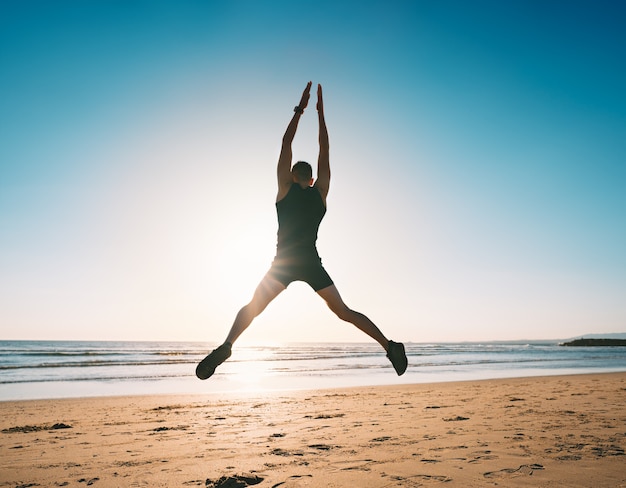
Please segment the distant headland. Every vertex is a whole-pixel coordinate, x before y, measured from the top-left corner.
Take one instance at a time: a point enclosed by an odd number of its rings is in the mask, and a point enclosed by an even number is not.
[[[619,339],[597,338],[582,338],[560,344],[561,346],[574,347],[594,347],[617,346],[626,346],[626,339]]]

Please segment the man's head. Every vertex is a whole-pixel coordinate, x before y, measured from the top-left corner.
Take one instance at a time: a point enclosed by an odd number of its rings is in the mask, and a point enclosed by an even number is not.
[[[291,172],[294,182],[298,183],[298,184],[311,186],[313,183],[312,168],[310,164],[303,161],[299,161],[292,167]]]

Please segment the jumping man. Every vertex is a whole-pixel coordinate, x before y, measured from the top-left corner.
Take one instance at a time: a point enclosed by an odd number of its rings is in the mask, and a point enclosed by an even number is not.
[[[304,90],[299,104],[294,109],[294,114],[284,134],[277,168],[278,188],[276,204],[279,225],[276,255],[269,270],[256,289],[251,301],[239,311],[224,343],[213,351],[199,363],[196,369],[196,376],[203,380],[213,375],[215,368],[230,357],[232,345],[257,316],[293,281],[305,281],[324,299],[331,310],[341,319],[351,323],[380,344],[385,350],[397,374],[402,375],[407,367],[407,360],[403,344],[388,340],[380,330],[368,317],[347,307],[329,275],[323,267],[316,248],[318,229],[326,211],[326,199],[330,185],[329,140],[325,121],[321,85],[317,89],[317,107],[319,123],[319,151],[317,171],[317,180],[313,179],[311,165],[300,160],[292,166],[292,144],[300,118],[308,104],[311,86],[310,81]]]

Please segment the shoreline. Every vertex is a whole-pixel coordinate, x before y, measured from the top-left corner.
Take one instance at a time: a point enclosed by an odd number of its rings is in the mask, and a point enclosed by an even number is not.
[[[626,372],[617,372],[404,385],[392,385],[281,392],[130,396],[11,401],[0,402],[0,487],[29,486],[220,486],[220,479],[231,486],[288,487],[374,487],[417,486],[444,483],[448,486],[532,486],[607,487],[626,486],[626,473],[623,468],[626,445]]]
[[[166,393],[143,393],[94,395],[41,398],[9,399],[0,399],[0,409],[3,404],[36,402],[87,401],[94,400],[105,401],[109,399],[116,400],[129,399],[161,399],[184,398],[191,400],[202,398],[208,400],[214,399],[216,397],[238,399],[246,399],[308,394],[328,392],[338,390],[345,391],[369,389],[395,389],[427,387],[434,387],[446,385],[461,385],[469,383],[502,382],[511,382],[519,380],[538,380],[554,378],[572,378],[592,376],[597,376],[626,375],[626,371],[573,372],[546,374],[545,370],[535,374],[516,376],[485,377],[462,379],[456,379],[427,382],[410,382],[386,383],[363,385],[346,385],[319,387],[256,389],[222,389],[213,391],[191,392],[184,390],[180,392]],[[192,378],[193,383],[201,382],[196,378]],[[210,379],[200,383],[209,383]],[[397,380],[402,381],[401,376]]]
[[[568,348],[545,344],[434,344],[408,344],[409,368],[399,379],[377,344],[314,343],[289,346],[243,346],[206,382],[199,382],[193,373],[199,360],[206,355],[206,348],[198,344],[164,343],[29,342],[22,344],[6,343],[0,354],[3,372],[0,382],[0,401],[36,399],[98,397],[132,395],[205,393],[224,394],[231,391],[304,390],[359,386],[410,384],[535,376],[626,371],[626,349],[604,348]]]
[[[623,368],[594,368],[538,369],[532,368],[512,370],[488,371],[472,370],[449,373],[429,373],[415,369],[398,378],[392,371],[387,371],[349,376],[309,376],[280,374],[267,376],[259,375],[217,376],[205,381],[200,381],[194,376],[146,381],[103,381],[99,380],[73,381],[58,381],[35,383],[21,383],[0,385],[0,402],[98,398],[148,396],[220,395],[224,396],[240,394],[247,395],[299,392],[333,389],[437,384],[511,379],[622,373],[626,373]]]

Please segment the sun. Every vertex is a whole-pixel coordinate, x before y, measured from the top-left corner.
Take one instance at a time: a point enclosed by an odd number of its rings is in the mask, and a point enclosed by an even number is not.
[[[214,256],[215,269],[217,274],[216,278],[226,292],[238,294],[242,292],[251,294],[269,268],[271,264],[275,247],[275,230],[268,230],[267,225],[260,219],[249,217],[240,225],[229,225],[227,233],[220,238]]]
[[[236,359],[227,364],[230,377],[229,381],[237,385],[237,390],[242,391],[262,391],[268,388],[273,373],[270,359],[272,355],[271,350],[265,347],[259,346],[238,348]]]

